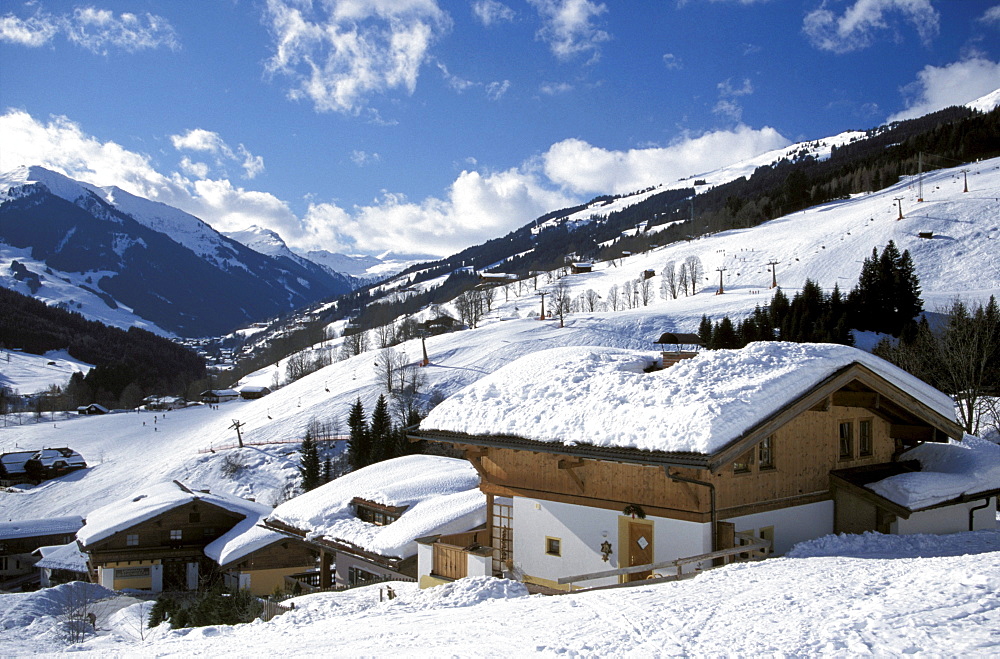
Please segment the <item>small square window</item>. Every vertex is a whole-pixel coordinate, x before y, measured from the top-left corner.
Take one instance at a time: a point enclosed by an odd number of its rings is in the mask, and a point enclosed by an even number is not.
[[[545,546],[547,555],[556,556],[561,556],[561,538],[546,537]]]
[[[178,529],[170,530],[170,540],[175,541],[182,540],[182,530]]]
[[[126,539],[126,546],[138,546],[139,542],[139,534],[127,534]]]

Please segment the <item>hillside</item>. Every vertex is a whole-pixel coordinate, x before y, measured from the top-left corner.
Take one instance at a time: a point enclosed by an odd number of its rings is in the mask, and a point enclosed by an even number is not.
[[[142,324],[159,333],[193,337],[222,334],[245,324],[289,312],[297,307],[351,290],[351,280],[304,260],[283,255],[267,256],[223,236],[197,218],[176,209],[129,194],[116,188],[101,188],[78,182],[40,167],[23,167],[0,175],[0,285],[122,327]]]

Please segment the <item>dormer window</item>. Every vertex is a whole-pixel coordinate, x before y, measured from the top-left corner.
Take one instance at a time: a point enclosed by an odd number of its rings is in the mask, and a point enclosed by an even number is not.
[[[361,520],[375,525],[382,526],[390,524],[399,519],[400,515],[406,510],[407,506],[388,506],[356,497],[351,502],[354,507],[357,518]]]

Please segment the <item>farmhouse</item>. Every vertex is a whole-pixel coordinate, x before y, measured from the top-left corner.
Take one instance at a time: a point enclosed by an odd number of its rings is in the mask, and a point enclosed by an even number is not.
[[[83,519],[78,516],[67,516],[30,520],[0,522],[0,590],[13,590],[38,581],[38,575],[35,565],[39,558],[33,553],[40,547],[71,542],[75,533],[83,524]]]
[[[90,404],[77,407],[77,413],[81,415],[98,415],[109,414],[109,409],[97,403],[92,403]]]
[[[128,499],[110,504],[91,513],[77,535],[81,549],[88,554],[91,579],[111,589],[133,588],[159,592],[163,590],[195,590],[222,571],[227,581],[258,594],[270,593],[283,576],[312,565],[311,555],[292,546],[287,537],[257,529],[257,523],[272,510],[268,506],[230,495],[191,489],[176,481],[149,486]]]
[[[736,350],[703,351],[662,370],[652,370],[656,354],[606,348],[559,348],[531,354],[472,384],[434,409],[410,438],[455,445],[478,471],[488,502],[492,571],[551,588],[589,587],[660,576],[671,577],[706,566],[736,548],[783,553],[797,542],[835,532],[944,532],[995,527],[996,497],[1000,481],[1000,448],[969,437],[962,443],[963,431],[955,422],[952,401],[939,391],[871,354],[845,346],[767,342]]]
[[[428,455],[411,455],[381,462],[362,468],[279,505],[265,520],[266,527],[304,540],[322,551],[319,587],[331,587],[330,565],[334,564],[336,585],[352,585],[388,579],[416,580],[418,572],[418,539],[434,534],[460,533],[482,526],[486,520],[485,498],[478,488],[479,479],[475,470],[464,460]]]
[[[41,587],[45,588],[73,581],[87,581],[88,575],[86,555],[82,553],[75,540],[65,544],[59,545],[41,546],[32,554],[40,558],[34,566],[39,572],[39,579]]]

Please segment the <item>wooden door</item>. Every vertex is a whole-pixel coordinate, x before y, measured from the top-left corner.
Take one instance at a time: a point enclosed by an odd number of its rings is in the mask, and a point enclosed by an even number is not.
[[[628,566],[651,564],[653,560],[653,525],[646,523],[638,523],[629,521],[628,526]],[[652,571],[644,571],[627,575],[627,581],[636,581],[645,579],[651,575]]]

